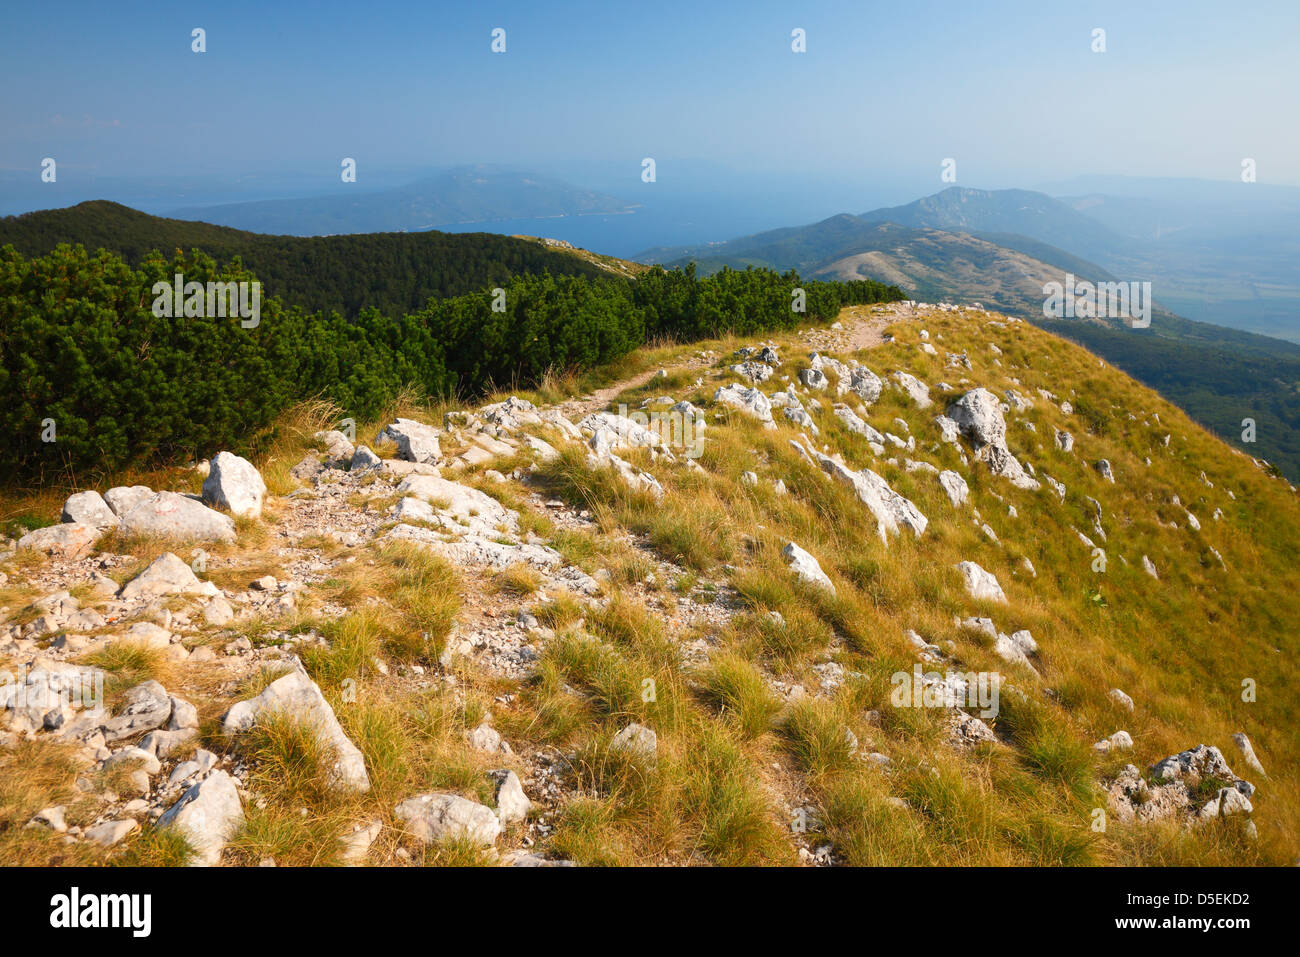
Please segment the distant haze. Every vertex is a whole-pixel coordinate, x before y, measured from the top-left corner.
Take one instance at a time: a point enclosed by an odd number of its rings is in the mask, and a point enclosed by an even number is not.
[[[64,4],[57,15],[38,5],[13,5],[0,40],[0,78],[11,93],[0,106],[0,169],[38,184],[41,158],[58,159],[60,186],[93,177],[189,178],[211,195],[213,182],[229,188],[217,203],[271,194],[263,185],[283,179],[303,189],[337,188],[340,159],[358,160],[358,189],[398,185],[406,174],[466,163],[501,163],[533,169],[603,192],[647,192],[665,184],[672,160],[696,190],[783,178],[786,193],[810,203],[830,185],[837,199],[808,216],[899,203],[938,190],[941,159],[956,159],[959,186],[1021,187],[1095,174],[1234,180],[1243,156],[1257,159],[1260,182],[1300,185],[1300,81],[1295,54],[1300,4],[1282,0],[1231,11],[1210,2],[1095,3],[1080,11],[1035,3],[833,2],[804,6],[773,2],[614,4],[593,2],[472,5],[320,2],[254,3],[237,0],[213,6]],[[640,161],[649,155],[662,164],[659,184],[640,182]],[[205,28],[207,53],[191,53],[190,31]],[[508,31],[505,54],[489,51],[494,27]],[[1106,29],[1106,53],[1091,52],[1093,28]],[[806,30],[807,53],[790,51],[794,28]],[[0,183],[8,200],[16,188],[6,176]]]

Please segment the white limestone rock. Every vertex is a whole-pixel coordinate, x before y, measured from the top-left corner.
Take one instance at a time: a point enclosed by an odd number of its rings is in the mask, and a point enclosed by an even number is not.
[[[119,519],[104,499],[97,491],[90,490],[73,494],[66,500],[62,510],[61,521],[65,523],[78,523],[91,526],[106,531],[119,525]]]
[[[164,552],[138,575],[122,587],[119,597],[125,601],[146,600],[173,595],[217,597],[222,593],[214,583],[199,580],[190,566],[172,552]]]
[[[800,580],[829,591],[833,596],[836,592],[834,584],[821,568],[817,559],[794,542],[789,542],[784,548],[782,553],[791,569]]]
[[[502,831],[502,822],[490,808],[454,794],[434,792],[411,797],[395,807],[395,815],[405,826],[408,833],[420,843],[428,844],[449,840],[465,839],[481,846],[492,846]]]
[[[948,496],[953,507],[960,507],[967,502],[969,494],[969,488],[963,477],[959,473],[949,470],[944,470],[938,474],[938,482]]]
[[[1001,603],[1007,603],[1007,599],[996,577],[976,563],[969,561],[962,561],[955,566],[962,575],[967,592],[973,598],[977,600],[986,600]]]
[[[213,770],[207,777],[190,787],[179,800],[160,817],[157,824],[158,829],[174,828],[184,836],[194,851],[193,864],[211,867],[219,863],[222,851],[245,820],[236,780],[224,770]]]
[[[376,436],[376,445],[387,440],[397,444],[398,458],[405,461],[430,464],[436,464],[442,457],[439,441],[440,431],[435,427],[409,419],[398,418],[386,427]]]
[[[266,717],[276,714],[287,716],[314,730],[322,742],[332,751],[334,782],[342,789],[360,792],[369,791],[370,784],[362,753],[346,736],[333,711],[316,684],[301,670],[296,669],[270,683],[258,696],[235,704],[223,717],[223,733],[235,734],[249,730]]]
[[[211,459],[209,474],[203,484],[203,502],[227,510],[233,515],[244,517],[260,517],[267,489],[259,471],[248,460],[223,450]]]

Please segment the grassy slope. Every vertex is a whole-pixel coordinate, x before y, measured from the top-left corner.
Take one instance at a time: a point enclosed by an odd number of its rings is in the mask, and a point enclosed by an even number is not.
[[[828,813],[828,832],[856,863],[1288,862],[1298,850],[1296,780],[1287,767],[1297,751],[1294,638],[1286,624],[1300,612],[1290,548],[1300,530],[1300,510],[1286,484],[1268,477],[1169,404],[1082,350],[1024,324],[994,332],[961,316],[927,318],[945,350],[970,349],[980,384],[1056,389],[1080,410],[1068,419],[1041,400],[1027,417],[1039,431],[1011,426],[1011,447],[1070,488],[1064,505],[1049,492],[1023,493],[975,469],[971,479],[974,504],[1003,540],[1001,547],[984,539],[965,511],[953,512],[932,476],[874,462],[865,447],[822,414],[823,440],[844,450],[850,465],[874,467],[933,520],[924,538],[881,546],[861,505],[802,463],[786,443],[793,429],[764,432],[737,415],[714,433],[704,472],[677,479],[664,504],[640,502],[616,489],[609,493],[614,517],[702,570],[733,563],[732,582],[759,612],[775,609],[796,625],[774,636],[744,623],[722,636],[745,670],[756,666],[816,688],[809,666],[826,655],[829,626],[842,643],[830,653],[847,668],[865,674],[831,700],[812,705],[799,728],[759,740],[786,756]],[[1201,742],[1215,744],[1240,765],[1227,737],[1243,729],[1271,753],[1274,777],[1261,792],[1258,847],[1228,829],[1199,840],[1181,840],[1172,830],[1111,828],[1103,837],[1087,832],[1088,813],[1100,803],[1091,783],[1130,760],[1142,766]],[[1005,700],[998,726],[1013,746],[962,760],[939,746],[933,714],[901,713],[888,707],[888,675],[913,661],[901,633],[911,627],[933,642],[955,641],[960,670],[1002,670],[1031,693],[1027,707]],[[953,616],[988,611],[1002,631],[1029,627],[1043,648],[1042,683],[995,659],[985,642],[953,626]],[[778,554],[788,538],[817,556],[840,590],[836,601],[792,587]],[[954,375],[917,350],[914,330],[899,330],[900,344],[862,356],[878,373],[902,366],[931,382]],[[1011,599],[1010,607],[978,607],[964,597],[950,565],[969,558],[996,573]],[[1084,495],[1103,502],[1110,567],[1100,576],[1070,527],[1088,528]],[[889,391],[869,417],[879,429],[901,415],[928,450],[934,438],[933,411],[923,412]],[[843,723],[893,758],[889,780],[848,760],[833,734]],[[1133,754],[1098,759],[1088,746],[1122,727],[1138,742]],[[1139,702],[1134,717],[1119,711],[1105,697],[1110,687],[1122,687]],[[1050,437],[1053,424],[1076,432],[1076,455],[1056,451]],[[1203,519],[1203,533],[1192,532],[1170,498],[1176,494]],[[1110,486],[1083,459],[1110,458],[1120,481]],[[899,816],[882,802],[890,793],[907,799],[915,811]],[[1241,683],[1249,677],[1262,689],[1256,704],[1241,701]],[[1158,583],[1140,571],[1143,553],[1161,569]],[[761,476],[756,490],[740,485],[739,474],[751,468]],[[1004,371],[992,367],[987,341],[1002,347]],[[1032,580],[1016,567],[1019,556],[1030,557],[1039,574]],[[937,463],[966,471],[946,446]],[[866,708],[882,712],[883,729],[863,721]],[[598,484],[590,477],[572,483],[587,498]],[[770,491],[776,477],[791,487],[789,499]],[[752,701],[729,709],[740,716],[762,708]],[[1208,549],[1213,544],[1229,566],[1221,571]],[[1004,502],[1016,505],[1020,518],[1008,518]],[[1155,412],[1163,425],[1141,421]],[[1222,507],[1223,521],[1206,520]]]
[[[1190,413],[1194,419],[1228,439],[1241,434],[1241,420],[1249,416],[1257,421],[1257,441],[1252,453],[1271,462],[1294,480],[1300,480],[1300,345],[1235,329],[1191,320],[1156,307],[1149,330],[1137,335],[1123,327],[1073,321],[1042,322],[1043,283],[1061,280],[1063,272],[1098,281],[1115,278],[1100,267],[1040,241],[1008,233],[965,233],[863,221],[842,215],[807,227],[783,229],[735,240],[719,248],[690,250],[683,262],[699,253],[699,268],[704,273],[751,264],[781,269],[797,263],[801,272],[821,278],[848,279],[868,277],[896,284],[920,300],[984,304],[1040,323],[1107,358]]]

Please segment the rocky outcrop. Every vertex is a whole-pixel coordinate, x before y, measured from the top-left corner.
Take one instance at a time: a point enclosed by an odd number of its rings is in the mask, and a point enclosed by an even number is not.
[[[322,742],[331,751],[334,781],[340,788],[362,792],[369,790],[370,784],[362,754],[345,734],[332,709],[315,683],[302,670],[294,670],[270,683],[257,697],[236,704],[223,716],[223,733],[232,734],[248,731],[270,715],[283,715],[314,730]]]
[[[244,814],[237,786],[233,777],[225,771],[213,771],[207,777],[190,787],[179,800],[158,819],[157,827],[162,830],[173,828],[185,837],[194,853],[191,863],[212,867],[220,862],[222,850],[244,822]]]
[[[755,388],[747,388],[738,384],[733,384],[719,389],[714,394],[714,401],[730,406],[756,419],[767,427],[776,427],[772,417],[771,403],[767,396]]]
[[[1164,759],[1150,768],[1150,781],[1133,765],[1127,765],[1107,788],[1107,806],[1121,822],[1147,822],[1173,818],[1191,826],[1218,818],[1250,814],[1253,809],[1250,800],[1256,787],[1232,771],[1218,748],[1203,744]]]
[[[435,476],[413,475],[404,479],[396,488],[396,493],[416,498],[433,505],[438,523],[451,532],[474,532],[491,536],[499,536],[501,527],[512,533],[518,531],[518,516],[491,496],[477,489]]]
[[[1027,474],[1023,466],[1010,452],[1006,444],[1006,424],[998,399],[986,389],[979,388],[968,392],[947,406],[946,417],[954,422],[961,433],[971,441],[976,458],[986,464],[994,474],[1006,478],[1017,487],[1031,490],[1039,488],[1039,482]]]
[[[755,384],[767,381],[775,373],[773,367],[763,362],[747,361],[743,363],[731,366],[729,371],[748,379]]]
[[[923,534],[929,521],[912,502],[893,490],[881,476],[868,469],[854,472],[841,462],[814,450],[801,447],[801,451],[835,479],[853,488],[859,500],[865,504],[877,521],[877,532],[883,543],[887,542],[889,535],[898,534],[900,528],[907,527],[917,538]]]
[[[864,437],[873,445],[873,452],[876,445],[881,447],[875,454],[884,455],[884,448],[885,436],[861,418],[847,405],[840,403],[833,406],[833,412],[844,424],[849,431]]]

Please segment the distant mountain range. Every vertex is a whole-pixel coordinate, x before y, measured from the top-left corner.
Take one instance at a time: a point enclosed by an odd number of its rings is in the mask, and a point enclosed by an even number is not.
[[[398,188],[368,193],[354,183],[339,183],[334,193],[319,196],[180,208],[171,213],[175,218],[193,220],[263,233],[304,236],[378,232],[421,231],[443,226],[552,217],[627,213],[637,208],[623,200],[535,174],[495,166],[477,165],[449,169]]]
[[[843,214],[808,226],[773,230],[725,243],[698,247],[661,247],[636,256],[637,261],[681,266],[693,260],[704,274],[726,267],[741,268],[751,265],[780,269],[794,268],[804,275],[835,279],[878,278],[910,290],[916,298],[975,301],[1020,314],[1041,313],[1043,283],[1060,279],[1064,271],[1093,280],[1109,278],[1105,270],[1081,258],[1023,236],[1004,234],[968,234]]]
[[[693,259],[706,269],[755,263],[779,268],[794,265],[810,274],[840,275],[855,264],[842,261],[874,252],[858,263],[934,295],[987,298],[1008,309],[1042,302],[1041,287],[1025,301],[1036,266],[1024,263],[1025,277],[1003,265],[986,274],[989,290],[969,289],[962,281],[963,269],[948,270],[947,260],[981,248],[985,264],[1017,258],[978,247],[939,249],[947,240],[927,235],[920,246],[907,245],[915,236],[870,228],[882,223],[970,236],[1081,276],[1093,275],[1152,282],[1155,299],[1168,309],[1204,322],[1300,341],[1300,190],[1243,184],[1142,182],[1157,198],[1089,193],[1064,199],[1026,190],[981,190],[953,187],[909,204],[830,218],[807,226],[773,230],[720,243],[689,247],[656,247],[634,256],[640,262],[680,263]],[[944,266],[938,275],[927,275],[926,263]],[[1128,184],[1103,181],[1097,185],[1133,189]]]

